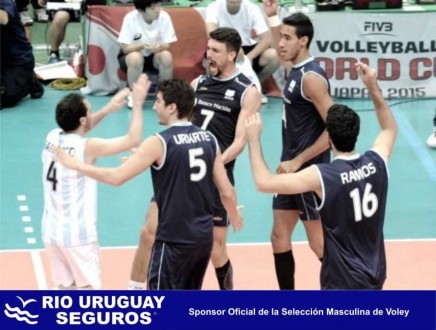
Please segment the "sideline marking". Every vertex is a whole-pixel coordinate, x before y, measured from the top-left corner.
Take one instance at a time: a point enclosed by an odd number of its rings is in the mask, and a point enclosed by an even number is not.
[[[29,211],[29,207],[26,205],[20,205],[19,208],[20,211],[23,212]]]
[[[39,250],[34,249],[30,252],[34,270],[39,291],[40,290],[47,290],[47,283],[41,258]]]
[[[36,244],[36,239],[32,237],[28,238],[27,239],[27,243],[30,245]]]
[[[420,243],[425,242],[436,243],[436,238],[420,238],[418,239],[385,239],[385,243]],[[252,243],[249,242],[245,243],[228,243],[227,246],[266,246],[272,244],[269,242],[254,242]],[[3,253],[10,253],[25,252],[40,251],[38,252],[44,251],[44,248],[35,249],[26,248],[20,249],[0,250],[0,254]],[[107,246],[105,247],[100,247],[100,250],[115,250],[132,249],[136,249],[138,246]],[[293,244],[300,245],[306,245],[309,243],[306,241],[299,241],[297,242],[293,242]]]
[[[34,231],[33,227],[31,226],[26,226],[28,227],[24,227],[24,232],[27,233],[33,233]]]
[[[29,216],[22,216],[22,218],[21,218],[23,222],[31,222],[31,217]]]
[[[409,145],[413,150],[419,160],[427,172],[432,181],[436,182],[436,165],[429,153],[425,144],[425,142],[422,142],[416,133],[413,127],[410,123],[406,116],[405,116],[398,110],[394,107],[391,107],[394,116],[397,122],[400,131]]]

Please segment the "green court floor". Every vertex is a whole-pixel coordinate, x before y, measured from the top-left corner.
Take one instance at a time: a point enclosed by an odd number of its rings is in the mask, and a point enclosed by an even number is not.
[[[0,111],[0,250],[41,248],[40,223],[43,206],[41,152],[47,132],[56,126],[54,118],[55,104],[67,93],[46,88],[46,94],[39,100],[24,99],[16,108]],[[399,134],[393,156],[390,162],[390,183],[385,232],[386,239],[436,239],[436,149],[427,148],[425,141],[433,128],[432,121],[436,105],[436,99],[417,100],[389,100],[399,125]],[[150,173],[145,173],[119,188],[99,184],[99,233],[102,246],[133,246],[137,244],[139,232],[152,192]],[[235,170],[236,186],[240,205],[244,203],[245,229],[237,234],[231,234],[229,240],[234,243],[269,242],[269,238],[272,219],[271,196],[256,192],[252,181],[246,149],[238,159]],[[281,147],[280,125],[281,121],[281,99],[271,97],[268,105],[262,107],[262,116],[264,123],[263,147],[266,160],[272,170],[278,165]],[[362,121],[361,136],[358,142],[358,149],[363,151],[369,146],[379,130],[370,100],[343,99],[338,102],[347,104],[358,111]],[[105,118],[91,135],[109,137],[121,135],[127,130],[131,112],[126,108]],[[144,137],[160,130],[151,102],[147,102],[144,111],[145,128]],[[109,97],[88,96],[95,110],[107,102]],[[99,160],[98,166],[116,166],[119,162],[119,156]],[[303,226],[299,225],[293,237],[297,242],[306,240]]]

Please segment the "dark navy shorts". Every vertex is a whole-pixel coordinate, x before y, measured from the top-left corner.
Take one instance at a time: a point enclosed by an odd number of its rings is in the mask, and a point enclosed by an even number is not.
[[[303,194],[289,195],[274,195],[273,200],[273,210],[298,210],[300,213],[300,218],[302,221],[313,220],[317,220],[321,218],[319,212],[316,208],[317,205],[319,205],[320,201],[317,195],[313,192],[308,192]]]
[[[159,241],[155,241],[152,251],[149,266],[147,288],[150,290],[201,290],[203,281],[209,261],[212,249],[212,239],[211,241],[199,244],[189,244],[171,243]]]
[[[227,212],[224,207],[221,201],[220,195],[218,190],[215,186],[214,191],[214,197],[215,201],[213,217],[214,221],[214,226],[219,227],[228,227],[230,223],[227,214]],[[234,177],[233,175],[234,163],[230,164],[232,165],[227,165],[226,168],[227,175],[232,185],[234,185]]]
[[[153,65],[154,54],[149,55],[151,56],[144,57],[144,59],[143,72],[155,74],[158,74],[159,72]],[[118,60],[120,67],[121,71],[127,72],[126,55],[121,49],[118,54]]]

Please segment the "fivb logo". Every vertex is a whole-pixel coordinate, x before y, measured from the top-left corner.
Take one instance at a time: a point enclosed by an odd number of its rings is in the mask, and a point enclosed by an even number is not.
[[[10,318],[14,318],[18,321],[21,322],[25,322],[28,324],[33,325],[38,323],[37,319],[40,315],[34,315],[24,309],[29,303],[36,302],[36,300],[34,299],[29,299],[25,301],[20,297],[16,296],[21,302],[21,303],[23,310],[20,309],[20,307],[12,307],[7,303],[5,304],[5,308],[4,312],[6,316]]]
[[[365,33],[361,35],[364,35],[362,36],[375,35],[381,35],[396,36],[390,32],[393,32],[393,23],[391,22],[375,22],[365,21],[363,24],[363,29]]]

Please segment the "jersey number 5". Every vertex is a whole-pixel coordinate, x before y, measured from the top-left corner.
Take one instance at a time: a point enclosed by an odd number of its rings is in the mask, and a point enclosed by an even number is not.
[[[198,168],[198,172],[197,170],[196,173],[191,173],[190,177],[190,181],[197,182],[203,179],[206,173],[207,168],[206,163],[203,159],[199,158],[201,156],[205,153],[204,152],[203,148],[192,148],[194,149],[189,149],[189,159],[190,167],[191,169]]]
[[[52,182],[52,188],[55,192],[56,190],[57,181],[56,176],[56,172],[57,172],[54,161],[52,161],[47,172],[46,176],[46,180],[50,182]]]
[[[378,206],[378,199],[375,193],[371,192],[372,185],[368,182],[365,186],[363,197],[361,198],[359,189],[357,188],[353,189],[350,193],[350,197],[352,198],[354,210],[355,218],[356,222],[362,221],[363,217],[368,218],[372,217],[377,210]]]

